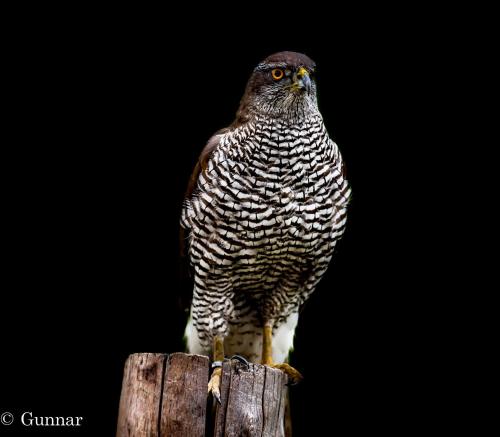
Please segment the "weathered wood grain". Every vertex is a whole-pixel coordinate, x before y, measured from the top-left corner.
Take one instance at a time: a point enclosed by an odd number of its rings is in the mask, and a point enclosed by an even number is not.
[[[120,402],[116,437],[156,437],[158,433],[159,409],[162,386],[165,354],[142,353],[130,355],[127,360],[125,365]]]
[[[236,361],[224,362],[221,389],[222,404],[217,408],[216,415],[214,437],[254,436],[271,437],[284,437],[284,416],[287,376],[279,370],[255,364],[250,364],[249,368]]]
[[[166,367],[161,412],[160,436],[164,437],[177,436],[204,437],[207,411],[207,389],[209,374],[209,358],[204,356],[176,353],[169,356]]]
[[[125,365],[116,437],[235,437],[240,436],[257,437],[284,437],[284,419],[287,388],[287,376],[279,370],[256,364],[251,364],[247,367],[236,360],[224,362],[221,387],[222,404],[216,406],[213,424],[207,427],[207,405],[212,401],[207,399],[207,387],[210,370],[208,357],[178,353],[170,354],[131,354]]]

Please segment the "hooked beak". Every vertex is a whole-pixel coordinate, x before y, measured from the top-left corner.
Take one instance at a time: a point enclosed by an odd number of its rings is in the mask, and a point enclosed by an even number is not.
[[[310,92],[311,88],[311,80],[308,72],[304,67],[300,67],[299,69],[294,75],[292,88],[294,89],[292,90],[304,90],[308,92]]]

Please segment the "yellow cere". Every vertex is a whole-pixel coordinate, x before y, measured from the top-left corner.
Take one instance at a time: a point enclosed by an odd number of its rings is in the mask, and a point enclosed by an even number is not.
[[[298,71],[297,75],[299,78],[310,74],[308,72],[304,67],[300,67]]]

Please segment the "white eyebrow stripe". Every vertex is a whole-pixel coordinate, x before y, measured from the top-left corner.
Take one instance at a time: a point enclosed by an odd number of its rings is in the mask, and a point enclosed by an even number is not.
[[[285,63],[261,63],[260,65],[259,63],[255,69],[255,71],[259,71],[268,69],[277,68],[287,68],[287,64]]]

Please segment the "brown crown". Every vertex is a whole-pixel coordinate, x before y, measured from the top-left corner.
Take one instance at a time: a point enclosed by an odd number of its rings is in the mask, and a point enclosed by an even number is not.
[[[262,63],[285,63],[291,67],[298,67],[303,66],[307,68],[311,69],[315,68],[315,62],[305,55],[300,53],[288,51],[283,51],[271,55],[266,58]]]

